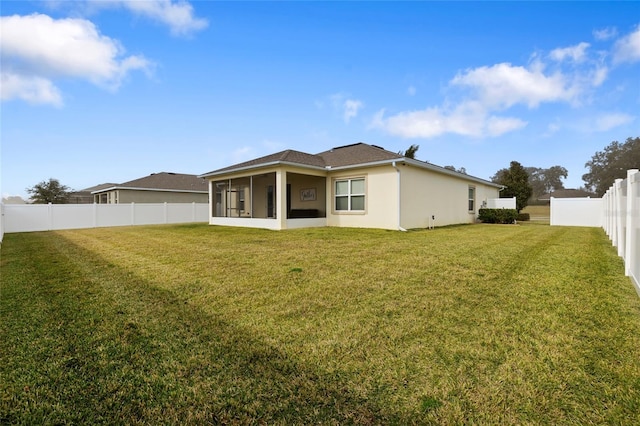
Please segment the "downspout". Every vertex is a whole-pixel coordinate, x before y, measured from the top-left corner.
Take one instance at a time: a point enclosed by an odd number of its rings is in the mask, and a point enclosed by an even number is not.
[[[400,174],[400,170],[397,166],[395,161],[392,162],[392,166],[397,172],[397,217],[398,222],[397,226],[398,230],[405,232],[408,231],[402,227],[401,224],[401,189]]]

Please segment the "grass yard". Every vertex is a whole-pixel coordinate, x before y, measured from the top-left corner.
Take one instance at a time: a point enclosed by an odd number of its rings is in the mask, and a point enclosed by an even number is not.
[[[623,271],[623,265],[601,229],[527,225],[475,225],[406,232],[328,228],[279,232],[192,225],[99,229],[5,235],[1,253],[0,344],[0,424],[640,424],[640,299]]]

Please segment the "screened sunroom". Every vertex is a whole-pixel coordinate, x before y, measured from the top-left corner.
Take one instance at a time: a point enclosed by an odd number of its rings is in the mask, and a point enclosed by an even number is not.
[[[296,227],[296,223],[291,221],[307,220],[304,226],[313,226],[311,219],[319,219],[317,226],[326,226],[326,178],[322,176],[316,176],[291,172],[279,171],[271,172],[211,181],[212,210],[211,214],[212,223],[227,224],[234,224],[237,219],[254,220],[254,224],[244,221],[239,225],[265,227],[265,220],[272,220],[279,223],[266,223],[266,227],[277,229]],[[288,223],[282,223],[278,219],[286,219]],[[278,190],[281,184],[283,189]]]

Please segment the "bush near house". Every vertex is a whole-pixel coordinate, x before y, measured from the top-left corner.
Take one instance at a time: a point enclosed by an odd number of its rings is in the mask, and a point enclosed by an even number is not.
[[[518,213],[516,209],[490,209],[484,208],[479,210],[479,220],[484,223],[510,224],[514,223],[518,217]]]

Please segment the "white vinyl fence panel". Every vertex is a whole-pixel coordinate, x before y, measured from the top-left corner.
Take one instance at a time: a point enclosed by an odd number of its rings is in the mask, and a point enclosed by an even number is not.
[[[550,200],[550,225],[555,226],[572,226],[595,227],[602,227],[604,215],[603,208],[604,204],[602,198],[556,198],[552,197]]]
[[[618,179],[606,193],[603,198],[605,206],[605,217],[603,227],[619,254],[625,260],[625,272],[632,280],[640,294],[640,174],[637,169],[627,170],[627,179]]]
[[[516,209],[516,196],[511,198],[499,198],[487,199],[487,208],[492,209],[501,209],[499,208],[508,209]]]
[[[587,226],[602,227],[616,249],[619,256],[623,257],[625,264],[625,274],[630,277],[640,296],[640,173],[637,169],[627,170],[627,179],[617,179],[601,199],[576,198],[570,199],[551,198],[551,225],[570,226]]]
[[[33,204],[13,205],[2,205],[2,232],[8,233],[104,227],[180,223],[199,222],[208,222],[208,204],[202,203],[144,203],[136,204],[59,204],[37,205]]]

